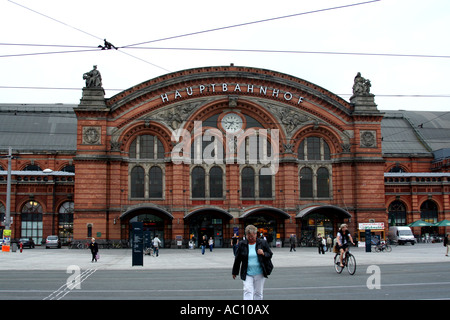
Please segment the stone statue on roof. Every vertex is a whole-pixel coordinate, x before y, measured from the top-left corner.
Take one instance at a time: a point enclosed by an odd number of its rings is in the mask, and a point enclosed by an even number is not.
[[[370,89],[371,85],[370,80],[366,79],[362,77],[360,72],[358,72],[356,76],[355,76],[353,88],[353,96],[370,96]]]
[[[89,88],[96,88],[94,87],[101,88],[102,86],[102,80],[100,72],[97,69],[97,65],[94,65],[92,70],[88,72],[83,74],[83,79],[86,80],[86,87]]]

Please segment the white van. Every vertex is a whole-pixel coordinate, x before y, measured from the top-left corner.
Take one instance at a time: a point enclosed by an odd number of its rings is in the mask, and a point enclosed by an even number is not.
[[[389,227],[388,237],[391,241],[396,242],[398,242],[398,244],[404,244],[409,242],[413,245],[414,245],[416,241],[414,236],[410,227],[404,226],[392,226],[394,227]]]

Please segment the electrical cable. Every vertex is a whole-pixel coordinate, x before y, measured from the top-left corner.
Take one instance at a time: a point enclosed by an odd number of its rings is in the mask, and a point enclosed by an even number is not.
[[[369,56],[375,56],[398,57],[423,58],[450,58],[450,55],[438,55],[416,54],[383,53],[375,53],[353,52],[319,51],[311,51],[289,50],[281,50],[259,49],[236,49],[214,48],[197,48],[175,47],[133,47],[132,49],[161,50],[170,50],[193,51],[210,51],[233,52],[238,52],[261,53],[275,53],[298,54],[316,54],[339,55],[346,55]]]
[[[272,21],[278,20],[310,14],[328,11],[345,8],[368,4],[381,1],[382,0],[373,0],[369,1],[352,4],[346,5],[315,10],[293,14],[277,17],[248,22],[228,26],[220,27],[189,33],[153,40],[123,46],[120,48],[128,48],[150,43],[175,39],[190,36],[202,34],[217,31],[246,26],[251,25]]]
[[[70,25],[62,21],[58,20],[54,18],[37,11],[18,3],[11,0],[8,0],[9,2],[14,4],[39,15],[70,28],[71,28],[79,32],[83,33],[92,37],[106,42],[106,39],[103,39],[97,36],[85,31]],[[53,52],[41,53],[27,54],[5,55],[0,57],[13,57],[24,56],[37,55],[46,54],[65,53],[84,52],[82,50],[78,51]],[[167,69],[162,67],[128,53],[121,51],[121,53],[151,65],[166,71],[171,72]],[[94,51],[93,49],[89,51]],[[98,50],[98,46],[97,48],[96,50]],[[84,50],[87,51],[89,50]]]

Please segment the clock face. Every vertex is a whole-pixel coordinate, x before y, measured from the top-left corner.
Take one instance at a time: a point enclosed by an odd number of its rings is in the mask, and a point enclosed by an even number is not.
[[[238,131],[243,128],[243,123],[242,118],[238,115],[234,113],[228,113],[222,118],[221,123],[222,127],[228,132],[232,132],[233,133]]]

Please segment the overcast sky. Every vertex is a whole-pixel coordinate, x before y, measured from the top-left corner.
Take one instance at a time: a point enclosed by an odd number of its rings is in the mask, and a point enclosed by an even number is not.
[[[450,111],[449,75],[450,71],[450,0],[390,0],[370,1],[346,0],[257,0],[232,0],[222,1],[200,0],[128,0],[76,0],[0,0],[0,103],[56,103],[79,104],[84,81],[81,76],[96,64],[101,73],[107,98],[142,82],[164,74],[190,68],[225,65],[247,66],[275,70],[309,81],[349,100],[355,75],[359,72],[372,83],[371,91],[380,110],[395,110]],[[97,48],[106,39],[120,49],[116,50],[101,50]],[[183,49],[218,49],[284,51],[280,52],[263,52],[208,50],[179,50]],[[245,25],[208,32],[198,32],[241,24]],[[281,17],[294,16],[250,24],[245,23]],[[62,51],[78,51],[70,53],[36,54]],[[159,40],[191,33],[197,34],[164,40]]]

